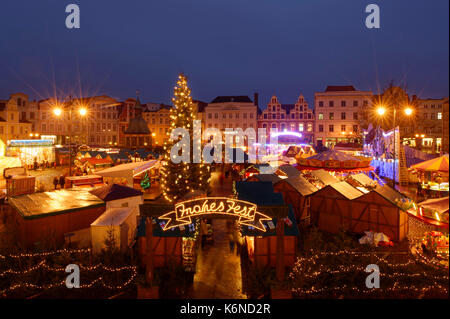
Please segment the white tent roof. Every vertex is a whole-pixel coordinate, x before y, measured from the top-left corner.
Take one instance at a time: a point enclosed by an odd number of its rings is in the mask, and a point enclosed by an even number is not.
[[[132,212],[133,208],[129,207],[124,207],[122,208],[112,208],[107,210],[90,225],[93,226],[114,226],[121,225],[128,217]]]
[[[155,168],[159,166],[159,160],[149,160],[151,161],[137,162],[122,164],[99,171],[96,171],[96,174],[105,177],[122,178],[126,178],[131,185],[132,181],[132,177],[136,175],[152,168]]]

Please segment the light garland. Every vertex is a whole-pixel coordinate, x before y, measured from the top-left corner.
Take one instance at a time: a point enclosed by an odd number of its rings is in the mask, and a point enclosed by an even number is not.
[[[343,250],[336,252],[320,252],[308,257],[299,257],[296,262],[289,276],[290,280],[295,280],[298,274],[300,278],[317,282],[318,276],[340,275],[360,273],[364,274],[366,268],[362,266],[352,265],[336,265],[332,267],[323,264],[319,262],[319,258],[336,257],[369,257],[377,259],[373,263],[377,264],[381,268],[389,268],[396,271],[388,274],[384,273],[380,273],[380,278],[396,279],[392,287],[382,287],[375,289],[352,287],[345,284],[340,287],[331,287],[317,288],[313,286],[306,288],[300,287],[291,289],[292,292],[301,296],[307,296],[322,293],[331,293],[335,292],[340,293],[346,292],[362,295],[367,295],[381,293],[388,293],[404,291],[415,293],[424,293],[433,290],[439,290],[443,293],[448,294],[448,286],[443,286],[442,283],[449,280],[448,273],[437,275],[429,274],[425,272],[411,273],[402,271],[400,269],[417,263],[413,259],[403,263],[390,263],[383,257],[377,256],[377,252],[370,253],[366,252],[359,252]],[[412,285],[402,285],[396,280],[401,278],[410,281],[414,281],[418,279],[422,279],[428,281],[429,285],[419,288]],[[318,267],[319,269],[310,273],[307,271],[312,267]],[[379,252],[379,254],[385,254],[385,252]],[[314,253],[311,249],[310,253]]]

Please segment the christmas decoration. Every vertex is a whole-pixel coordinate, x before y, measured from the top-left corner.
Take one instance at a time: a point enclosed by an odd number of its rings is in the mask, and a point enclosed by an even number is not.
[[[171,202],[179,201],[185,195],[190,192],[197,190],[207,194],[209,190],[210,171],[208,166],[202,163],[194,163],[193,158],[193,148],[195,147],[197,152],[201,153],[201,143],[193,143],[193,121],[196,120],[196,114],[191,96],[191,91],[188,86],[186,77],[181,73],[178,78],[177,85],[174,89],[174,99],[173,97],[174,108],[170,110],[171,130],[178,128],[184,128],[189,134],[188,138],[189,144],[183,138],[175,140],[168,139],[164,145],[164,156],[162,164],[161,175],[162,189],[165,199]],[[182,150],[189,150],[189,159],[176,164],[171,156],[171,149],[176,144],[184,149]],[[170,130],[167,134],[170,136]],[[172,154],[173,158],[177,156]]]
[[[150,179],[147,172],[146,172],[140,184],[142,189],[145,190],[151,187],[151,184]]]

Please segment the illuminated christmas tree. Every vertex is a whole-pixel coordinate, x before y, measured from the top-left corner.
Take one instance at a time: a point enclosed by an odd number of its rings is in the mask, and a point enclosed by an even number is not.
[[[161,181],[162,191],[165,199],[171,202],[177,202],[186,194],[193,191],[198,190],[206,194],[209,192],[210,188],[209,184],[210,174],[209,166],[201,163],[194,163],[193,158],[193,122],[196,118],[196,113],[191,96],[191,91],[188,86],[186,77],[181,73],[178,78],[177,85],[174,90],[174,97],[172,100],[174,104],[174,108],[170,110],[171,130],[167,133],[170,137],[170,131],[176,128],[183,128],[189,132],[190,145],[182,144],[183,148],[190,149],[190,162],[185,162],[175,163],[171,158],[171,150],[175,143],[179,142],[182,138],[172,141],[168,138],[164,145],[164,157],[161,172]],[[196,145],[198,151],[200,151],[200,145]]]

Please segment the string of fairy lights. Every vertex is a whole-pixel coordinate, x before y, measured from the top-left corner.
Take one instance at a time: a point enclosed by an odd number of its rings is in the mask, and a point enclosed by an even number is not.
[[[128,279],[121,284],[113,285],[109,284],[104,276],[101,275],[97,278],[88,283],[80,284],[80,288],[91,288],[95,285],[100,285],[105,288],[112,290],[119,290],[123,289],[133,282],[137,275],[137,266],[110,267],[102,263],[90,266],[86,265],[78,265],[83,273],[96,271],[101,269],[113,273],[125,271],[130,271],[130,275]],[[14,259],[27,258],[46,257],[65,254],[75,254],[90,253],[91,249],[61,249],[55,251],[31,253],[23,253],[4,255],[0,255],[0,259]],[[53,272],[60,272],[68,275],[65,271],[66,267],[55,266],[51,266],[44,260],[42,260],[35,265],[23,270],[16,270],[12,268],[0,272],[0,278],[10,275],[20,276],[22,277],[40,269]],[[66,284],[65,280],[42,285],[26,282],[24,282],[13,284],[9,287],[0,291],[0,296],[7,296],[7,294],[19,289],[32,289],[43,290],[61,287],[64,287]]]
[[[186,194],[195,190],[203,190],[207,188],[209,181],[209,168],[202,163],[194,164],[183,161],[177,164],[172,161],[178,155],[171,155],[172,146],[176,144],[170,139],[170,131],[179,128],[183,128],[189,132],[189,143],[195,146],[200,155],[201,145],[196,146],[192,143],[193,129],[192,121],[196,119],[196,114],[191,95],[191,91],[188,86],[186,77],[181,73],[178,78],[177,84],[174,88],[174,97],[172,100],[174,104],[174,108],[170,109],[171,130],[166,133],[169,137],[164,144],[163,148],[165,152],[161,172],[161,180],[162,192],[165,199],[170,202],[174,202],[180,199]],[[177,144],[184,149],[189,149],[189,157],[191,157],[191,145],[186,145],[185,140],[182,138]]]
[[[330,268],[329,263],[323,264],[318,261],[322,258],[333,257],[367,257],[374,258],[377,265],[395,270],[393,273],[380,273],[380,278],[394,279],[395,281],[392,287],[381,287],[375,291],[373,289],[354,287],[344,284],[338,287],[331,286],[320,288],[314,286],[310,287],[292,287],[292,292],[302,296],[312,295],[320,293],[352,293],[360,295],[364,295],[378,293],[388,293],[404,291],[411,293],[423,294],[433,290],[438,290],[442,293],[448,294],[448,286],[443,285],[444,281],[448,283],[449,277],[448,273],[445,273],[436,275],[425,272],[413,273],[401,271],[401,269],[417,263],[413,259],[403,263],[391,263],[384,258],[372,253],[343,250],[336,252],[319,252],[312,256],[298,258],[289,276],[290,280],[295,280],[297,275],[301,276],[302,280],[310,280],[315,283],[319,277],[325,275],[331,275],[364,273],[366,268],[362,266],[352,265],[336,265]],[[408,285],[403,285],[399,283],[398,279],[403,279],[409,282],[413,282],[418,279],[422,279],[429,284],[422,287],[417,287],[412,284]],[[314,268],[318,270],[311,272],[309,268]]]

